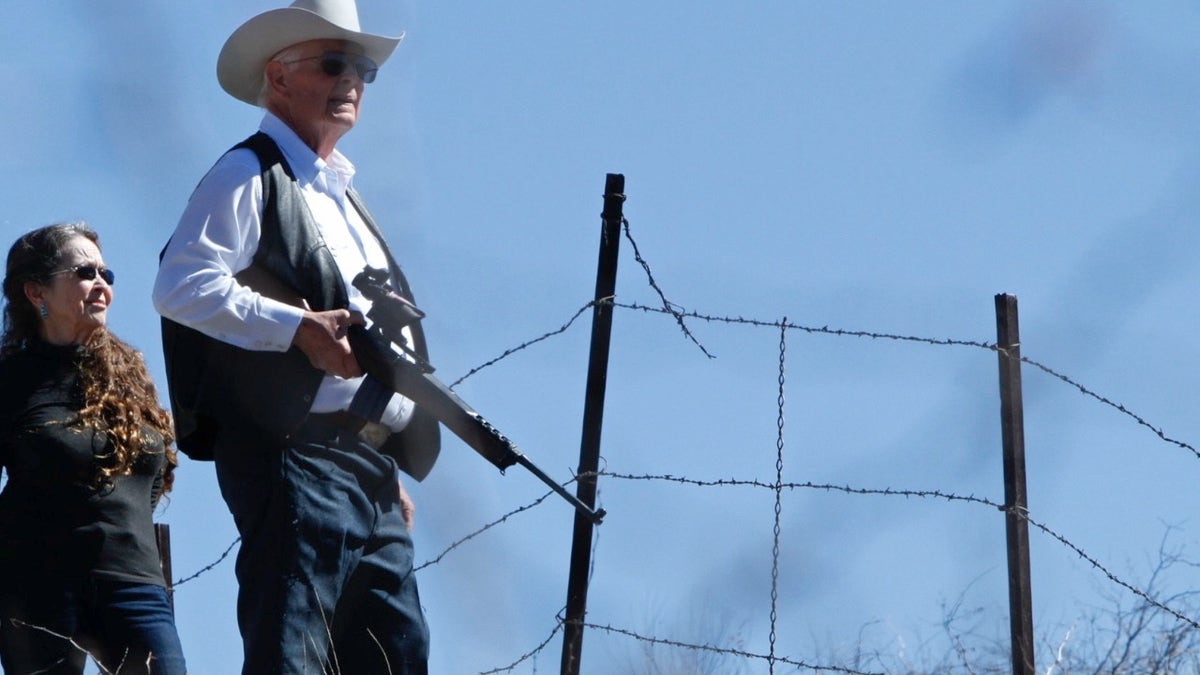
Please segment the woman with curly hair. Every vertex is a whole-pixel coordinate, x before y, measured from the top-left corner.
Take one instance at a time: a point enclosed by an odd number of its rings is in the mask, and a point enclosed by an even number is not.
[[[159,498],[170,489],[176,460],[171,419],[160,403],[141,354],[106,329],[107,310],[113,299],[114,274],[103,262],[97,234],[84,223],[50,225],[24,235],[10,248],[3,288],[5,303],[0,350],[0,467],[8,479],[0,495],[0,659],[5,673],[82,673],[90,653],[104,673],[175,675],[186,671],[157,549],[152,517]]]

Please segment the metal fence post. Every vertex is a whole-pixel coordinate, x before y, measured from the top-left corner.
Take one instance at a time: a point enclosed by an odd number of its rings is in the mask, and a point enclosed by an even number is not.
[[[593,319],[577,486],[577,498],[591,508],[595,508],[596,486],[596,473],[599,467],[600,443],[613,312],[611,301],[614,296],[621,227],[623,222],[624,175],[607,173],[602,216],[602,227],[593,310]],[[582,643],[593,535],[593,521],[576,511],[570,565],[561,667],[563,675],[577,675],[580,671]]]

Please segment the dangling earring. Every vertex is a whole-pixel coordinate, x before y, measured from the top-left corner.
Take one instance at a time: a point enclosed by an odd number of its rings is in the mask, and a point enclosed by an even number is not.
[[[41,318],[46,319],[49,315],[48,307],[45,302],[41,302],[39,308]]]

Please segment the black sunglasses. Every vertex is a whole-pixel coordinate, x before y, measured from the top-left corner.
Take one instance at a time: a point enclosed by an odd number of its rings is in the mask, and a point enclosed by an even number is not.
[[[364,83],[370,83],[374,81],[378,71],[378,65],[372,60],[364,56],[347,54],[340,52],[327,52],[322,55],[302,58],[286,62],[287,64],[296,63],[303,61],[319,59],[319,66],[323,73],[331,77],[339,77],[345,72],[346,68],[352,65],[357,73]]]
[[[107,285],[113,285],[115,280],[115,273],[109,268],[105,267],[101,268],[93,265],[78,265],[51,273],[52,276],[69,273],[74,273],[78,279],[88,281],[95,280],[98,275]]]

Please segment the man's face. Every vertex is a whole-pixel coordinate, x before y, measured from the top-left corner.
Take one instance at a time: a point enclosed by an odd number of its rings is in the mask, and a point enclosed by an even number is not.
[[[334,141],[356,124],[365,84],[354,61],[364,53],[357,44],[336,40],[313,40],[289,47],[289,55],[279,63],[283,67],[278,75],[284,86],[276,91],[276,101],[283,109],[283,118],[311,145],[318,144],[332,136]],[[340,68],[339,74],[331,75],[330,70],[336,71]]]

